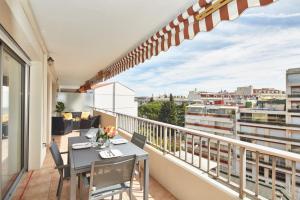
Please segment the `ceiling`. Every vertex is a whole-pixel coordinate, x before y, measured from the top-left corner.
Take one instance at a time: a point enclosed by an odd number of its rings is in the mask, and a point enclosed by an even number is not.
[[[61,86],[68,87],[78,87],[91,78],[99,71],[105,68],[116,61],[149,37],[192,5],[197,0],[152,0],[148,1],[144,0],[83,0],[28,0],[50,54],[55,59],[55,67],[59,80]]]

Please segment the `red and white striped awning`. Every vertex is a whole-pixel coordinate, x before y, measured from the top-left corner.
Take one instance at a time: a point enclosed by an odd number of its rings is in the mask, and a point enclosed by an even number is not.
[[[146,41],[141,44],[121,59],[112,65],[101,71],[93,78],[91,80],[87,81],[85,85],[81,87],[81,90],[89,89],[93,85],[110,78],[149,59],[153,56],[157,56],[161,51],[167,51],[170,47],[179,45],[186,39],[192,39],[200,32],[210,31],[219,24],[219,22],[227,20],[233,20],[239,17],[245,9],[252,7],[263,6],[274,2],[278,0],[199,0],[197,3],[187,9],[187,10],[156,33]]]

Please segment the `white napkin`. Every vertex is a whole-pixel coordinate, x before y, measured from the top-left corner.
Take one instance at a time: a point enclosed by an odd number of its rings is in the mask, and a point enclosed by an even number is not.
[[[89,142],[85,142],[81,143],[76,143],[72,144],[72,148],[74,149],[78,149],[89,148],[91,147],[91,143]]]
[[[101,157],[102,158],[110,158],[119,157],[123,155],[122,152],[118,151],[120,150],[114,149],[110,149],[112,150],[104,150],[99,152],[99,154]]]
[[[112,144],[116,145],[119,144],[124,144],[128,142],[126,139],[120,138],[122,139],[112,139],[110,140]]]
[[[94,135],[90,133],[87,133],[85,136],[86,138],[91,139]]]

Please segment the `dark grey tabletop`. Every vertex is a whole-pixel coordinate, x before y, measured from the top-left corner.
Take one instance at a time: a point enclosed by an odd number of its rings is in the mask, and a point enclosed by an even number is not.
[[[77,150],[72,149],[72,144],[82,142],[87,142],[88,140],[86,137],[82,136],[78,137],[72,137],[68,138],[68,142],[69,154],[72,158],[70,158],[71,166],[76,170],[74,171],[82,172],[89,171],[90,169],[91,163],[94,161],[99,161],[103,160],[99,155],[99,151],[100,149],[98,147],[94,148],[83,149]],[[116,149],[120,150],[123,154],[125,156],[132,155],[136,155],[138,160],[141,160],[148,159],[148,153],[142,149],[141,149],[130,142],[127,142],[129,143],[116,145],[111,144],[111,149]]]

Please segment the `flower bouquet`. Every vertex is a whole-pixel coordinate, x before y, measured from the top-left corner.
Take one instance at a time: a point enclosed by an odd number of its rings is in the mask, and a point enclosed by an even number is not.
[[[117,135],[117,131],[115,127],[113,126],[108,126],[103,128],[103,131],[101,131],[100,128],[97,136],[97,141],[98,141],[101,147],[103,147],[103,145],[105,145],[104,147],[108,147],[110,142],[109,139],[113,138]]]
[[[108,127],[104,127],[103,131],[104,129],[104,132],[103,137],[107,139],[109,139],[113,138],[117,135],[117,131],[115,127],[113,126],[106,126]]]

